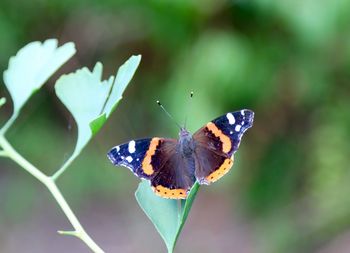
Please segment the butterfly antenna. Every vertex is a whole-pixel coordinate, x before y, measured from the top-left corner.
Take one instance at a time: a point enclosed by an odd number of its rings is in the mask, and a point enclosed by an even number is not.
[[[187,121],[189,109],[191,105],[191,103],[194,93],[192,90],[190,93],[190,99],[187,106],[187,112],[185,118],[184,124],[184,128],[186,128]]]
[[[176,121],[172,116],[164,107],[160,102],[159,100],[156,101],[157,103],[161,108],[167,115],[180,129],[182,128]]]

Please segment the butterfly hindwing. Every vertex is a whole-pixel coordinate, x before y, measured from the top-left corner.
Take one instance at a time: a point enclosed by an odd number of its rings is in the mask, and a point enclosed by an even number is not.
[[[251,127],[253,123],[254,113],[250,110],[241,110],[234,112],[230,112],[222,116],[215,119],[197,131],[193,136],[196,143],[195,158],[196,156],[196,169],[195,174],[198,181],[202,184],[209,184],[216,181],[229,171],[233,164],[233,155],[238,149],[242,136],[247,129]]]
[[[164,198],[183,199],[187,197],[187,194],[195,181],[194,172],[194,159],[182,159],[177,152],[178,141],[174,139],[156,138],[141,139],[133,141],[114,147],[109,151],[108,156],[112,163],[117,166],[118,165],[129,168],[134,174],[140,178],[150,180],[152,188],[156,194]]]
[[[186,198],[189,191],[195,181],[194,172],[194,161],[193,157],[188,158],[184,159],[179,152],[179,142],[174,139],[161,139],[156,151],[153,155],[151,161],[151,165],[156,169],[157,173],[150,179],[152,188],[157,195],[165,198],[178,199],[182,199]]]

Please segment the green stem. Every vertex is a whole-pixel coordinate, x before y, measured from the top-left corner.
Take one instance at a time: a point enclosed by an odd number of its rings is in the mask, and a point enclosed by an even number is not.
[[[0,135],[0,145],[3,149],[0,154],[4,154],[14,161],[42,183],[47,187],[62,210],[74,228],[76,230],[71,234],[80,238],[93,252],[98,253],[102,253],[104,252],[92,239],[86,232],[73,212],[66,201],[55,183],[54,179],[51,177],[49,177],[43,173],[38,169],[19,154],[11,145],[1,133]]]
[[[2,150],[0,152],[0,157],[7,157],[8,156],[6,152]]]
[[[18,111],[17,113],[13,113],[11,117],[10,118],[0,130],[0,135],[4,136],[7,131],[12,125],[17,118],[18,116]]]
[[[73,162],[76,157],[77,157],[78,153],[76,153],[74,152],[68,160],[63,164],[61,168],[56,171],[51,177],[55,182],[58,178],[59,178],[69,165]]]
[[[18,164],[37,179],[44,184],[48,181],[48,177],[25,159],[10,145],[4,136],[0,134],[0,145],[3,149],[7,156]]]
[[[86,232],[73,212],[66,201],[52,178],[49,178],[49,179],[46,184],[45,184],[63,211],[75,230],[75,235],[83,241],[85,242],[85,243],[93,252],[98,253],[104,253],[104,252],[93,240]]]

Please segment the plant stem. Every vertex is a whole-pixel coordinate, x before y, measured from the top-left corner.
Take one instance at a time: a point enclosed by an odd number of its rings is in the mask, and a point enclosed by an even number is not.
[[[48,177],[25,159],[10,145],[4,136],[0,134],[0,145],[3,149],[7,156],[18,164],[37,179],[44,184],[46,184]]]
[[[58,178],[59,178],[69,165],[73,162],[76,157],[77,157],[78,153],[77,154],[74,150],[74,152],[68,160],[63,164],[61,168],[56,171],[51,177],[55,182]]]
[[[64,198],[57,186],[52,178],[48,177],[49,181],[45,184],[57,202],[74,228],[75,230],[75,236],[76,236],[86,243],[85,244],[94,252],[97,253],[102,253],[104,252],[93,240],[86,232],[73,212]]]
[[[73,212],[66,201],[55,183],[53,178],[46,175],[20,155],[11,145],[1,133],[0,135],[0,146],[4,149],[0,153],[0,155],[4,154],[4,156],[7,156],[23,168],[47,187],[62,210],[74,228],[76,230],[70,235],[74,235],[81,239],[93,252],[98,253],[102,253],[104,252],[92,239],[86,232]]]
[[[13,113],[12,115],[2,128],[0,130],[0,135],[4,136],[6,132],[12,125],[17,118],[18,116],[18,111],[17,113]]]

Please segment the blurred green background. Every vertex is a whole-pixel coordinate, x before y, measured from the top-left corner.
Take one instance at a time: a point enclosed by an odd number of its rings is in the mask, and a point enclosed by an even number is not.
[[[254,127],[248,131],[236,156],[235,167],[226,177],[209,187],[201,188],[178,243],[176,252],[226,252],[255,253],[296,252],[335,253],[350,252],[350,119],[350,0],[289,0],[213,1],[178,0],[162,1],[111,0],[105,1],[59,0],[0,0],[0,68],[2,72],[7,68],[8,59],[28,42],[55,37],[61,42],[74,41],[78,53],[26,105],[20,117],[8,134],[8,138],[23,155],[48,174],[52,173],[70,156],[76,140],[76,128],[74,120],[55,96],[53,85],[58,76],[84,66],[92,68],[97,60],[104,64],[105,78],[114,73],[131,54],[143,54],[142,62],[123,99],[107,124],[58,182],[69,203],[90,235],[108,252],[165,252],[164,244],[133,198],[139,180],[126,169],[113,167],[106,158],[106,152],[113,146],[132,139],[150,136],[177,137],[177,128],[155,104],[158,98],[180,123],[189,114],[188,126],[192,132],[214,118],[229,111],[250,108],[256,112]],[[70,230],[70,225],[46,189],[11,161],[0,159],[0,252],[90,252],[78,239],[58,235],[55,230]],[[12,105],[9,101],[0,111],[1,124],[11,115]],[[192,89],[195,93],[192,105],[188,106],[188,96]],[[7,90],[1,84],[0,95],[10,99]]]

